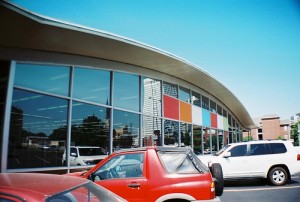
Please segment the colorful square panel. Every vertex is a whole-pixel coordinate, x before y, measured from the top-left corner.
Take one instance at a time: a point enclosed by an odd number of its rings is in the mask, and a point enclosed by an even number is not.
[[[216,128],[218,128],[217,119],[217,114],[213,113],[210,114],[211,122],[211,127]]]
[[[204,109],[202,109],[202,116],[203,126],[208,127],[212,126],[211,125],[211,123],[210,112],[208,110]]]
[[[224,126],[223,121],[223,116],[219,115],[217,115],[217,121],[218,129],[224,130],[224,127],[223,124]]]
[[[196,125],[201,126],[202,124],[202,108],[194,105],[192,107],[192,123]]]
[[[169,118],[177,120],[179,120],[179,101],[176,99],[166,95],[163,95],[164,103],[164,116],[165,118]]]
[[[192,115],[191,104],[189,104],[185,102],[180,101],[180,120],[182,121],[191,123],[192,121]]]

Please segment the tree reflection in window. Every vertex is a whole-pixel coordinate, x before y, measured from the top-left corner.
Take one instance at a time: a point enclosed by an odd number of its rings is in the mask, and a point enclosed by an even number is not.
[[[73,101],[72,108],[72,124],[71,141],[71,145],[76,146],[99,146],[103,148],[107,151],[109,151],[109,129],[110,109],[104,107]]]
[[[61,160],[65,146],[67,134],[67,114],[68,104],[67,100],[30,92],[22,90],[14,89],[12,101],[9,141],[8,168],[27,168],[44,167],[61,166]]]

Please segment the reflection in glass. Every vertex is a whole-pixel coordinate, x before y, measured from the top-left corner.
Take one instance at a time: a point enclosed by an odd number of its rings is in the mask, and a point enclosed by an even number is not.
[[[202,143],[202,128],[201,126],[193,125],[193,148],[195,153],[198,154],[203,154]]]
[[[218,130],[214,129],[209,130],[211,131],[211,140],[212,146],[211,151],[212,153],[216,153],[218,150],[218,138],[217,131]]]
[[[15,76],[15,80],[14,85],[38,90],[61,95],[68,96],[69,88],[70,67],[60,66],[40,65],[28,64],[18,63],[16,66]]]
[[[179,123],[175,121],[167,120],[165,120],[164,123],[164,145],[177,146],[179,146],[178,140],[179,130]]]
[[[201,107],[201,95],[199,93],[193,92],[192,93],[192,104],[197,106]]]
[[[139,141],[139,130],[140,126],[139,121],[139,115],[137,114],[132,113],[118,110],[114,110],[113,113],[114,120],[113,123],[113,148],[114,150],[118,150],[122,148],[127,148],[138,147],[140,146]]]
[[[165,82],[163,84],[163,93],[166,95],[168,95],[175,98],[178,98],[178,86],[176,85]]]
[[[228,140],[229,136],[229,132],[227,131],[223,131],[224,135],[224,140],[223,138],[224,144],[225,145],[227,145],[229,143]]]
[[[5,107],[7,91],[9,78],[9,67],[10,63],[5,61],[0,61],[0,70],[1,68],[0,75],[0,132],[1,130],[0,134],[2,135],[3,127],[4,120],[3,120],[5,116]]]
[[[217,151],[218,151],[224,147],[224,142],[223,131],[222,130],[218,130],[218,147]]]
[[[76,98],[102,104],[110,105],[110,72],[96,69],[80,68],[76,67],[74,70],[73,92],[73,97]]]
[[[181,141],[181,146],[184,147],[191,147],[192,142],[190,141],[192,141],[191,134],[191,124],[184,123],[180,123],[180,127]]]
[[[157,116],[161,116],[162,112],[162,100],[161,83],[160,81],[149,78],[145,78],[144,76],[142,84],[142,97],[143,101],[142,102],[143,106],[142,107],[142,111],[146,114]]]
[[[231,126],[229,129],[228,142],[229,143],[233,143],[233,134]]]
[[[189,103],[191,103],[191,100],[190,93],[189,89],[183,88],[184,87],[179,87],[179,99],[182,101]]]
[[[208,128],[203,128],[203,138],[204,150],[204,154],[211,154],[211,142],[210,133],[210,129]]]
[[[110,124],[109,126],[110,120],[110,109],[104,107],[87,104],[82,103],[73,101],[72,108],[72,118],[71,141],[71,146],[95,146],[103,148],[106,154],[109,150],[109,134]]]
[[[113,94],[114,100],[114,106],[117,107],[135,111],[139,111],[140,107],[139,106],[139,76],[135,75],[118,72],[115,72],[114,75],[114,96]]]
[[[211,100],[210,101],[210,111],[216,113],[216,102],[215,102]]]
[[[162,122],[161,118],[154,117],[148,116],[143,116],[142,138],[143,146],[154,146],[154,145],[158,146],[162,146],[161,132]]]
[[[67,100],[57,98],[35,93],[14,89],[12,102],[10,126],[9,143],[8,168],[26,168],[45,167],[62,166],[62,157],[65,146],[67,133],[67,114],[68,104]]]
[[[202,97],[202,108],[207,109],[205,110],[209,110],[209,99],[207,97],[203,96]]]

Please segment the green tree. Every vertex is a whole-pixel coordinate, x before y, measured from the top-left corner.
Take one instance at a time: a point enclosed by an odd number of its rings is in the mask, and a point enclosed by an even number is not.
[[[295,140],[294,141],[294,145],[296,146],[299,146],[299,137],[298,126],[300,123],[300,121],[298,121],[298,122],[291,125],[291,139]]]
[[[243,141],[245,142],[254,140],[252,139],[254,138],[250,135],[251,136],[247,136],[243,137]]]

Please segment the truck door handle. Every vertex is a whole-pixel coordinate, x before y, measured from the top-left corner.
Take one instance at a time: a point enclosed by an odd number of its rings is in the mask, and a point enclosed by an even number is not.
[[[135,183],[128,184],[128,187],[135,188],[139,188],[140,186],[141,185],[136,183]]]

